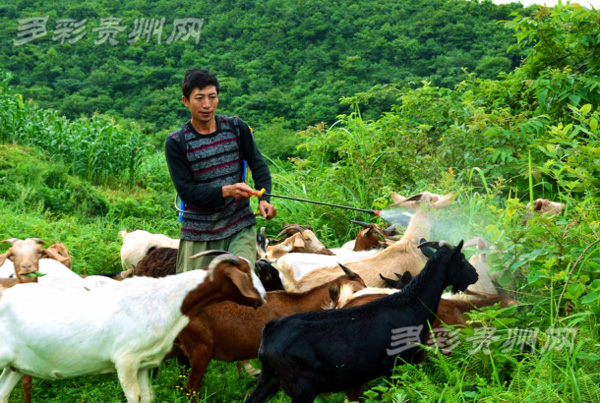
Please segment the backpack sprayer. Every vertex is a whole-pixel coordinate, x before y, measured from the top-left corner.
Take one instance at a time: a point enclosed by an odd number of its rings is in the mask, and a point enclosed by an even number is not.
[[[336,204],[322,202],[305,199],[267,193],[264,188],[259,191],[254,191],[251,195],[259,197],[266,196],[278,198],[309,203],[328,206],[331,207],[346,209],[372,214],[376,216],[380,216],[382,210],[371,210],[352,207]]]

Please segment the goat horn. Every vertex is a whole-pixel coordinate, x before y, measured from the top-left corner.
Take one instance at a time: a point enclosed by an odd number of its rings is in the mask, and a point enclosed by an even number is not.
[[[425,247],[430,247],[436,250],[440,249],[441,247],[445,247],[450,250],[453,250],[454,248],[449,242],[445,241],[431,241],[427,242],[423,242],[421,243],[416,247],[420,248]]]
[[[402,202],[402,203],[410,201],[417,201],[422,199],[423,197],[423,193],[419,193],[421,194],[414,195],[409,197]]]
[[[379,272],[379,276],[381,279],[382,280],[386,282],[386,284],[391,285],[393,284],[391,283],[395,283],[395,281],[389,278],[385,277],[380,273]]]
[[[222,263],[230,263],[234,265],[239,266],[240,265],[240,261],[239,257],[228,252],[227,253],[216,257],[211,261],[208,267],[210,281],[214,281],[214,273],[217,267]]]
[[[350,269],[344,265],[338,262],[338,264],[349,278],[354,279],[357,277],[357,274],[355,273]]]
[[[360,221],[352,220],[351,220],[350,221],[351,223],[359,225],[363,227],[364,228],[368,228],[370,224]]]
[[[1,242],[10,243],[12,246],[16,241],[20,240],[16,238],[11,238],[9,239],[4,240]]]
[[[230,252],[222,250],[205,250],[207,251],[200,252],[195,254],[189,257],[191,258],[188,259],[196,259],[200,257],[211,255],[217,255],[226,254],[230,253]]]
[[[277,236],[278,237],[285,235],[290,236],[294,234],[299,232],[301,233],[307,229],[297,224],[293,224],[295,225],[290,225],[284,228]]]

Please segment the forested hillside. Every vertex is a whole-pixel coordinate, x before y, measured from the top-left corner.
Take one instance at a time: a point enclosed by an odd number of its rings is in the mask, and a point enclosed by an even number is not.
[[[181,107],[179,83],[186,67],[194,66],[207,67],[216,73],[222,82],[221,108],[223,112],[240,115],[253,126],[277,138],[320,122],[333,123],[339,113],[348,113],[349,105],[339,103],[339,99],[387,83],[420,85],[422,79],[450,89],[465,78],[463,69],[485,78],[494,78],[501,72],[509,72],[520,63],[520,51],[507,52],[513,34],[497,21],[507,19],[520,5],[494,5],[491,1],[443,0],[392,1],[380,0],[244,0],[187,2],[181,1],[67,1],[16,1],[0,4],[0,66],[13,73],[12,87],[41,107],[57,109],[69,119],[98,112],[134,120],[145,128],[146,133],[162,132],[178,126],[188,113]],[[362,106],[364,116],[375,118],[390,107],[394,99],[382,97]],[[184,27],[180,19],[191,18]]]

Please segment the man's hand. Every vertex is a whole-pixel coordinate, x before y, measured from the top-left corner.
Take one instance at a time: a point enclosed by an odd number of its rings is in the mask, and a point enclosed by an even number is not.
[[[265,200],[261,200],[259,203],[259,210],[262,217],[268,219],[266,220],[270,220],[276,216],[277,212],[275,207]]]
[[[237,200],[247,199],[252,196],[253,189],[244,183],[235,183],[235,184],[223,186],[222,189],[222,194],[223,198],[233,197]]]

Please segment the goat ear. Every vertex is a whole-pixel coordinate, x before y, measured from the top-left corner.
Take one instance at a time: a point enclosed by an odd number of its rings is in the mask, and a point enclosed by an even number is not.
[[[432,203],[432,206],[436,209],[438,209],[446,207],[451,204],[456,196],[456,192],[453,191],[443,196],[436,201]]]
[[[341,263],[338,262],[338,264],[342,269],[344,272],[348,277],[349,278],[353,280],[358,279],[360,279],[360,277],[354,272],[346,266]]]
[[[396,281],[393,280],[385,277],[380,273],[379,274],[380,278],[389,286],[390,286],[394,288],[396,287]]]
[[[240,270],[236,267],[231,265],[226,268],[224,272],[227,277],[231,280],[238,289],[243,296],[251,299],[262,300],[262,298],[260,294],[252,284],[252,282],[248,274]]]
[[[6,243],[10,243],[12,246],[16,241],[20,240],[16,238],[11,238],[9,239],[4,240],[1,242]]]
[[[400,276],[399,278],[404,285],[407,285],[413,278],[412,274],[408,271],[405,271],[401,278]],[[397,276],[399,275],[397,274],[396,274]]]
[[[5,262],[5,261],[9,254],[8,250],[7,252],[3,253],[5,254],[0,254],[0,266],[2,266]]]
[[[70,258],[71,257],[65,257],[59,254],[55,250],[51,249],[42,249],[42,254],[41,258],[50,258],[55,260],[59,262],[69,268],[73,267],[72,266],[72,262]]]
[[[390,206],[398,206],[398,205],[406,200],[406,198],[394,192],[392,192],[391,194],[392,200],[395,202]]]

